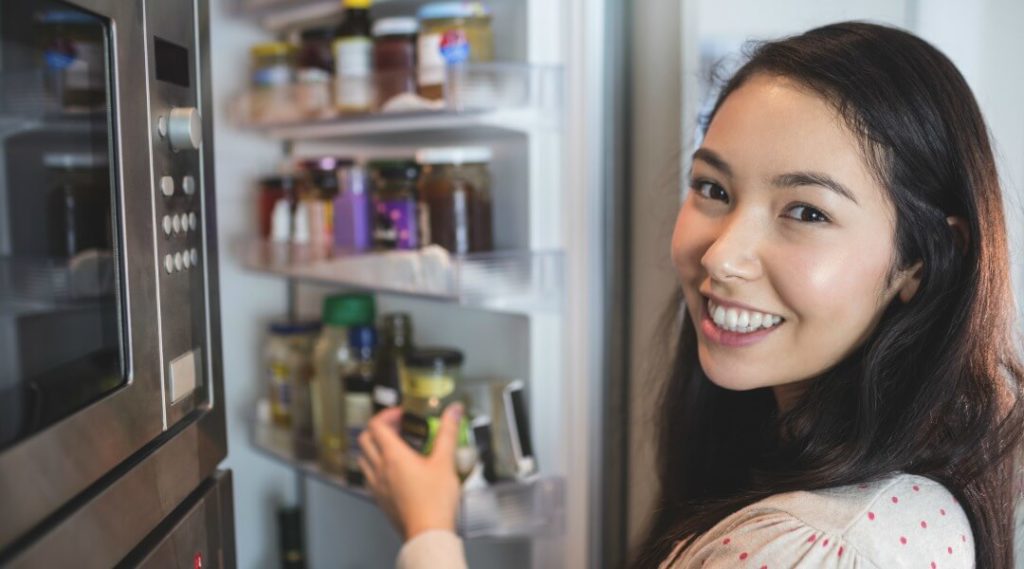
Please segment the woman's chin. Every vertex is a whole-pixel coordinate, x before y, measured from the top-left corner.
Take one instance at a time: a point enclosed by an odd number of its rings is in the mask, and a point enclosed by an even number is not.
[[[762,375],[753,370],[740,369],[744,366],[738,366],[718,361],[712,356],[706,353],[706,346],[700,345],[698,351],[700,364],[705,374],[711,382],[722,388],[734,391],[745,391],[765,386],[755,381],[759,379],[763,379]]]

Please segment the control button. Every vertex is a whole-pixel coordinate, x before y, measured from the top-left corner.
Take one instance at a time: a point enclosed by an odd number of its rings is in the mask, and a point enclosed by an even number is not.
[[[173,195],[174,191],[174,181],[172,177],[168,176],[162,176],[160,180],[160,185],[161,191],[163,195],[169,197]]]
[[[179,252],[174,254],[174,258],[173,262],[176,270],[181,270],[183,266],[183,262],[181,253]]]
[[[202,142],[202,127],[201,120],[198,110],[193,107],[171,109],[167,127],[171,147],[174,151],[199,149]]]
[[[197,226],[197,215],[193,212],[189,214],[188,219],[189,228],[192,230],[196,230]]]
[[[167,133],[167,119],[165,115],[160,115],[157,120],[157,126],[158,134],[162,137],[166,137]]]
[[[178,215],[174,215],[172,223],[173,223],[173,230],[175,234],[180,233],[182,226],[181,220]]]
[[[191,195],[195,193],[196,186],[194,177],[190,175],[185,175],[182,180],[182,187],[186,195]]]
[[[171,255],[165,255],[164,264],[167,273],[173,273],[174,269],[174,261]]]
[[[194,247],[190,252],[191,259],[192,263],[194,266],[198,266],[198,255],[197,251]]]
[[[184,267],[187,269],[191,266],[191,262],[190,255],[188,251],[187,251],[183,253],[182,258]]]
[[[172,230],[172,221],[169,215],[164,215],[162,220],[162,224],[165,235],[170,235]]]

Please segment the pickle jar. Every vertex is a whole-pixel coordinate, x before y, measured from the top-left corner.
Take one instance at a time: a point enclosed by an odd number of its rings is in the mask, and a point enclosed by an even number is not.
[[[401,405],[403,410],[400,423],[401,436],[411,447],[424,454],[429,454],[433,447],[443,411],[452,403],[461,400],[461,392],[456,389],[461,380],[462,353],[456,350],[440,348],[425,348],[414,350],[406,360],[406,372],[403,376],[403,397]],[[462,460],[463,451],[475,448],[471,443],[467,418],[464,413],[459,425],[458,444],[459,448],[457,470],[463,479],[469,474],[475,464],[475,460]]]

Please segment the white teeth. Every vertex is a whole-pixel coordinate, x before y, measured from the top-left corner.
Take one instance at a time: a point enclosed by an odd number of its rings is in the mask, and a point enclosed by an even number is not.
[[[725,327],[731,329],[736,329],[738,320],[738,313],[736,309],[730,308],[726,310],[726,320]]]
[[[762,328],[770,328],[780,323],[782,318],[778,316],[753,311],[741,310],[733,308],[726,309],[717,305],[709,299],[707,303],[708,312],[715,324],[720,328],[730,331],[742,333],[749,333]]]
[[[749,325],[752,328],[756,329],[761,327],[763,320],[764,314],[755,312],[751,314]]]
[[[737,327],[741,329],[746,329],[750,323],[751,315],[748,311],[744,311],[739,314],[737,321]]]

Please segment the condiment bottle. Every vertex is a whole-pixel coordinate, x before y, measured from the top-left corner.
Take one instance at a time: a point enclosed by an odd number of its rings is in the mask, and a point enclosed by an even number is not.
[[[419,169],[413,161],[398,161],[376,161],[370,164],[373,187],[373,205],[375,214],[374,229],[374,243],[377,248],[385,250],[411,250],[420,247],[419,204],[416,187]]]
[[[323,327],[314,349],[315,374],[312,389],[314,424],[321,466],[326,470],[344,476],[346,471],[346,454],[348,439],[346,432],[344,397],[345,393],[343,380],[345,371],[352,365],[353,357],[350,347],[349,330],[354,327],[372,325],[375,319],[375,305],[373,297],[368,294],[345,294],[326,297],[323,306]]]
[[[447,66],[463,64],[469,62],[488,62],[493,60],[493,36],[490,10],[478,1],[455,2],[448,1],[430,3],[421,7],[418,13],[421,26],[418,42],[418,84],[420,95],[428,99],[439,100],[444,98],[445,92],[444,86]]]
[[[440,424],[441,417],[447,406],[457,400],[456,388],[461,378],[462,353],[452,349],[434,348],[414,350],[407,358],[406,384],[403,390],[402,413],[400,421],[400,434],[407,443],[422,454],[429,455],[432,450]],[[471,450],[468,419],[464,414],[459,423],[458,446],[464,450]],[[460,460],[458,464],[458,473],[464,479],[474,467],[471,462]]]
[[[344,377],[345,419],[348,439],[347,446],[346,477],[350,484],[363,485],[364,477],[358,461],[362,454],[358,442],[358,437],[365,429],[374,412],[372,398],[374,370],[374,353],[376,346],[376,332],[372,326],[359,326],[351,329],[349,333],[350,348],[352,353],[352,364]]]
[[[336,79],[335,102],[339,112],[359,113],[370,111],[373,102],[372,91],[372,45],[369,9],[373,0],[343,0],[344,14],[342,21],[336,30],[333,46]]]
[[[414,18],[406,17],[382,18],[375,23],[373,28],[374,44],[374,71],[376,76],[377,98],[377,108],[383,107],[386,102],[397,95],[405,93],[416,94],[416,41],[420,23]]]
[[[459,148],[430,148],[417,151],[416,159],[422,170],[418,188],[420,197],[426,204],[429,211],[431,242],[440,246],[455,254],[493,251],[492,201],[488,168],[492,155],[490,149],[483,147],[463,147]]]
[[[406,360],[412,349],[413,339],[412,323],[410,315],[406,313],[390,313],[381,317],[381,341],[375,371],[373,393],[374,412],[378,412],[386,408],[398,406],[402,399],[402,377],[406,371]]]
[[[354,165],[339,168],[337,172],[339,191],[334,200],[333,210],[334,216],[334,247],[337,252],[347,254],[365,252],[372,247],[373,215],[368,185],[368,174],[363,166]]]

